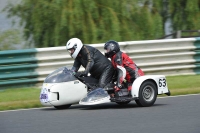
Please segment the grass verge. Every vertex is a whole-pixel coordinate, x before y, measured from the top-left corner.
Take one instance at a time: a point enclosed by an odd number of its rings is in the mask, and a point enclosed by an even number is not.
[[[7,110],[20,109],[29,108],[42,107],[39,100],[40,90],[40,88],[20,88],[18,89],[12,89],[0,90],[0,111]],[[168,87],[170,90],[172,95],[177,95],[192,94],[196,94],[200,93],[200,75],[186,75],[182,76],[171,76],[167,77],[167,83]],[[167,96],[165,95],[159,95],[162,96]]]
[[[0,111],[5,110],[21,109],[28,108],[42,107],[39,100],[40,90],[39,88],[19,88],[17,89],[12,89],[0,90]]]
[[[181,76],[168,76],[167,79],[167,83],[168,87],[170,90],[172,94],[173,95],[177,95],[192,94],[196,94],[200,93],[200,75],[183,75]]]

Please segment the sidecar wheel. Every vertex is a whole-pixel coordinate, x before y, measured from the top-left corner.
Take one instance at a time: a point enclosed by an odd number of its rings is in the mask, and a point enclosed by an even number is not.
[[[157,88],[154,82],[152,81],[148,81],[150,80],[146,81],[143,83],[142,84],[140,87],[139,94],[139,99],[135,100],[135,102],[136,102],[138,106],[145,107],[152,106],[155,102],[157,98]]]
[[[56,106],[53,106],[57,109],[66,109],[70,107],[72,105],[70,104],[66,105]]]

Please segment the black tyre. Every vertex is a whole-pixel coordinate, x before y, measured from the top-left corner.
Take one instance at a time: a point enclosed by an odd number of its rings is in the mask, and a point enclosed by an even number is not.
[[[66,105],[56,106],[53,106],[57,109],[61,110],[62,109],[66,109],[70,107],[72,105],[70,104]]]
[[[126,105],[132,101],[127,101],[125,102],[116,102],[117,104],[122,105]]]
[[[155,102],[157,98],[157,88],[154,82],[152,81],[148,81],[150,80],[146,81],[143,83],[142,84],[140,87],[139,94],[139,99],[135,100],[135,102],[136,102],[138,106],[145,107],[152,106]]]

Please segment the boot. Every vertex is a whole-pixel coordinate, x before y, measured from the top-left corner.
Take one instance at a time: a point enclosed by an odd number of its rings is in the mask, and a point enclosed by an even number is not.
[[[127,89],[121,89],[119,90],[114,92],[114,97],[111,97],[110,101],[111,100],[113,102],[124,102],[133,100],[132,96],[131,95],[130,91],[127,91]]]

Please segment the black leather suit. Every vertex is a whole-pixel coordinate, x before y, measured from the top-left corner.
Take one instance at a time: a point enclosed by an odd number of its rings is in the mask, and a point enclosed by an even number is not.
[[[85,68],[85,71],[81,72],[84,73],[86,76],[89,72],[91,75],[91,76],[99,80],[99,87],[103,88],[104,87],[110,82],[111,82],[114,71],[114,67],[112,65],[111,61],[106,58],[99,50],[95,48],[90,46],[84,45],[76,58],[73,66],[76,72],[78,71],[81,65]]]

